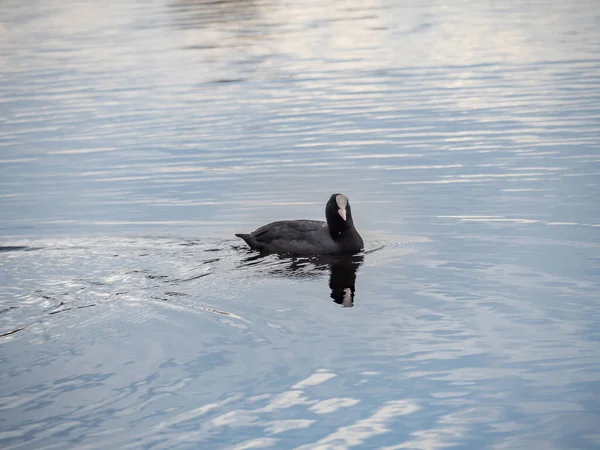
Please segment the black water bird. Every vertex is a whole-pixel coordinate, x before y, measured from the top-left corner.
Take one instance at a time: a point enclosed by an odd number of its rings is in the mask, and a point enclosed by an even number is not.
[[[298,255],[335,255],[354,254],[360,252],[364,248],[363,240],[354,226],[350,204],[346,196],[338,193],[332,195],[326,205],[325,212],[326,222],[311,220],[292,220],[272,222],[257,229],[249,234],[235,234],[241,238],[253,249],[265,253],[289,254]]]

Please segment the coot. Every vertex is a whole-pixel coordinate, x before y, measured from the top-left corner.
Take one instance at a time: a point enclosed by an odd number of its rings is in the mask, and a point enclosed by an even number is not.
[[[326,222],[311,220],[298,220],[278,221],[263,226],[249,234],[235,234],[246,242],[250,247],[263,253],[285,253],[299,255],[329,255],[352,254],[359,252],[363,249],[363,240],[354,226],[350,205],[347,196],[338,193],[332,195],[326,205],[325,212]]]

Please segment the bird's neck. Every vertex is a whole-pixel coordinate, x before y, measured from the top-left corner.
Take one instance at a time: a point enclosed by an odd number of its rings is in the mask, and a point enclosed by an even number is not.
[[[347,221],[342,224],[334,224],[334,226],[329,225],[329,232],[332,238],[337,241],[342,240],[351,234],[351,228]]]

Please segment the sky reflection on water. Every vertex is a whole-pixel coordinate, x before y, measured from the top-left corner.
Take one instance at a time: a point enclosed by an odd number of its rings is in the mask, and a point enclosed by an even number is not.
[[[600,11],[593,2],[356,2],[188,1],[39,3],[7,0],[0,7],[0,308],[0,445],[4,448],[263,448],[342,449],[351,448],[588,449],[598,448],[600,224],[599,193]],[[351,261],[257,257],[232,235],[278,219],[321,218],[325,202],[333,191],[351,196],[355,222],[367,245],[365,254]]]

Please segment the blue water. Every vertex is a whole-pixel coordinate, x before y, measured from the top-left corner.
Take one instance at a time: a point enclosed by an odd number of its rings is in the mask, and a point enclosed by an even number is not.
[[[0,6],[0,447],[8,449],[74,448],[209,449],[596,449],[600,444],[600,14],[596,2],[380,2],[172,1],[44,2],[6,0]],[[325,202],[334,191],[350,197],[355,222],[366,243],[366,253],[349,262],[307,258],[257,257],[232,235],[278,219],[323,219]]]

